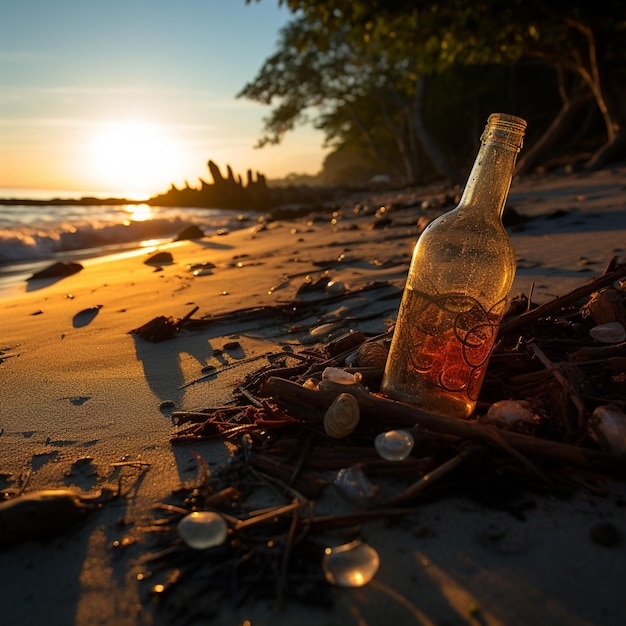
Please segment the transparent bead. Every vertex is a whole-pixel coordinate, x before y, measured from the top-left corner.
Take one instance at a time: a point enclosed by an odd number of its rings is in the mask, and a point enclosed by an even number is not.
[[[335,488],[343,499],[354,504],[361,505],[368,505],[378,494],[378,488],[372,484],[365,474],[361,465],[357,464],[349,468],[345,468],[339,471],[334,481]]]
[[[179,522],[177,527],[179,535],[184,542],[191,548],[201,550],[220,545],[224,543],[226,539],[228,529],[227,524],[223,517],[216,513],[208,511],[198,511],[190,513]]]
[[[399,460],[403,460],[408,457],[414,445],[414,438],[410,432],[403,430],[393,430],[381,433],[376,437],[374,442],[375,448],[379,455],[383,458],[390,461]]]
[[[326,548],[323,560],[323,567],[326,580],[332,584],[345,587],[361,587],[370,582],[379,568],[380,560],[375,548],[356,540],[334,548]]]

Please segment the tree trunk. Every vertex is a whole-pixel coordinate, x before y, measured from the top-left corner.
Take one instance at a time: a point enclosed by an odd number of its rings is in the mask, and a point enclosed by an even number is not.
[[[515,172],[518,175],[529,173],[544,160],[547,155],[553,153],[554,149],[567,135],[576,119],[584,107],[590,103],[593,99],[590,93],[579,94],[572,98],[567,95],[560,80],[563,104],[561,109],[548,128],[530,150],[523,152],[517,164]]]
[[[593,28],[591,25],[570,19],[567,23],[583,35],[587,44],[587,63],[580,62],[577,68],[578,72],[589,87],[595,99],[605,124],[607,135],[607,139],[604,145],[600,147],[587,163],[586,167],[590,169],[598,169],[604,166],[615,156],[621,155],[626,145],[626,124],[621,110],[611,92],[610,83],[606,75],[606,69],[603,65],[602,60],[603,56],[597,49],[603,45],[602,40],[597,38]]]
[[[431,134],[423,118],[422,111],[425,93],[426,83],[425,77],[419,76],[411,109],[411,117],[418,139],[422,145],[426,154],[437,171],[453,183],[461,185],[465,183],[465,178],[458,169],[448,158],[445,154],[440,144]]]
[[[387,155],[383,153],[368,127],[359,117],[353,105],[349,101],[346,104],[350,112],[355,127],[358,128],[364,137],[373,154],[381,163],[385,163],[393,168],[394,172],[401,174],[400,170],[394,164],[394,160],[390,159]]]
[[[401,105],[400,110],[400,121],[397,125],[391,117],[382,97],[380,107],[383,118],[392,135],[402,162],[404,171],[404,179],[407,184],[414,181],[416,174],[413,161],[407,147],[406,132],[403,128],[406,116]]]

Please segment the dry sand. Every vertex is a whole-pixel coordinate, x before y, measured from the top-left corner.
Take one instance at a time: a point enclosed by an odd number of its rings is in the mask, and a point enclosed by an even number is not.
[[[3,490],[68,487],[82,493],[121,481],[124,497],[109,502],[78,525],[48,541],[0,547],[0,623],[4,626],[31,624],[94,626],[179,623],[150,603],[147,582],[138,581],[152,540],[139,530],[153,519],[152,505],[165,499],[180,483],[194,479],[198,468],[192,450],[202,454],[212,469],[229,458],[225,445],[171,446],[171,411],[215,406],[227,400],[236,381],[267,362],[264,355],[311,342],[310,329],[331,322],[334,335],[351,329],[373,334],[385,331],[399,300],[383,298],[402,288],[420,217],[435,215],[415,205],[415,193],[397,193],[366,199],[347,203],[333,223],[330,214],[269,224],[265,229],[248,228],[222,236],[162,246],[174,256],[160,271],[144,263],[149,251],[86,261],[80,273],[55,281],[25,283],[3,295],[0,323],[0,470]],[[423,505],[416,514],[390,527],[383,520],[363,525],[363,535],[380,554],[381,568],[372,583],[360,589],[333,589],[334,607],[328,610],[290,602],[281,611],[273,601],[235,605],[224,602],[217,617],[194,624],[313,625],[446,624],[620,626],[626,618],[626,541],[608,548],[590,541],[589,530],[599,522],[610,522],[626,538],[624,484],[610,481],[603,496],[582,490],[571,499],[532,494],[518,517],[457,497]],[[512,296],[534,287],[533,299],[540,303],[565,293],[600,273],[612,255],[626,256],[626,166],[590,174],[537,176],[514,181],[507,206],[533,219],[511,233],[519,264]],[[308,273],[317,277],[324,267],[358,295],[330,304],[324,312],[287,324],[268,314],[263,320],[218,323],[155,345],[128,333],[158,315],[182,317],[197,305],[196,317],[291,301]],[[370,228],[380,205],[385,205],[395,224],[389,229]],[[185,266],[206,261],[216,265],[209,275],[195,277]],[[187,387],[210,364],[217,368],[215,376]],[[138,540],[124,549],[113,545],[126,537]],[[360,287],[381,282],[381,288],[358,293]],[[125,461],[142,461],[141,467],[115,465]]]

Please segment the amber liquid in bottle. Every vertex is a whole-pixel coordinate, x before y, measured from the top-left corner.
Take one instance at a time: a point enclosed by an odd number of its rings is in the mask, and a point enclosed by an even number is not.
[[[424,230],[416,245],[380,390],[391,397],[428,411],[458,418],[467,418],[475,407],[515,273],[515,255],[501,218],[526,124],[519,118],[503,114],[495,114],[490,117],[482,139],[482,144],[459,205],[434,221]]]

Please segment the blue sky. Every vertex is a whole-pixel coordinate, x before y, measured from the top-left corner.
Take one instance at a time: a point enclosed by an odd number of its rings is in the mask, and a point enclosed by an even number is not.
[[[279,31],[292,15],[275,0],[246,3],[242,0],[4,0],[0,14],[0,188],[34,188],[132,194],[153,193],[166,189],[171,182],[196,184],[199,176],[208,179],[206,161],[211,158],[224,168],[228,162],[237,173],[252,167],[272,178],[295,172],[316,173],[322,167],[322,134],[309,128],[297,131],[277,147],[253,148],[262,130],[262,119],[271,109],[235,96],[276,49]]]

